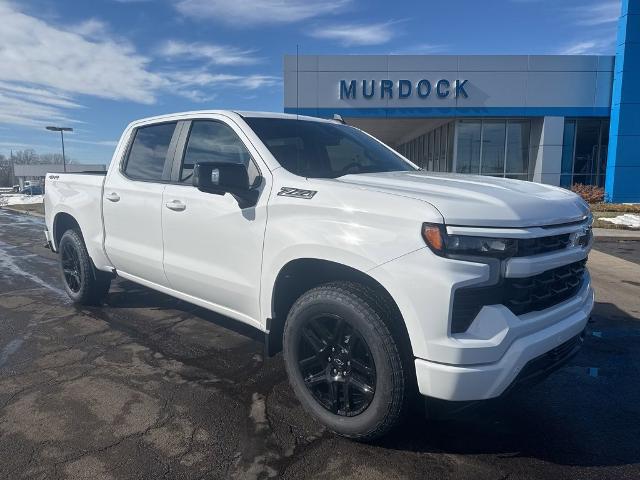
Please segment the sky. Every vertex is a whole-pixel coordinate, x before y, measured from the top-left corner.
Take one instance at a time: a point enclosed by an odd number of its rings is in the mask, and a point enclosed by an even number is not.
[[[108,163],[124,126],[134,120],[158,114],[205,109],[283,111],[282,59],[284,54],[295,54],[297,44],[301,54],[613,54],[620,0],[461,0],[450,2],[427,0],[169,0],[0,0],[0,154],[9,155],[10,150],[33,148],[39,153],[60,153],[60,136],[43,128],[50,124],[72,127],[74,132],[65,136],[66,154],[77,163]]]

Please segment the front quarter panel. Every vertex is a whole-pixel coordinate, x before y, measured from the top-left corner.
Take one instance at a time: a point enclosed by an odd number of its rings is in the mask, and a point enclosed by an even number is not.
[[[342,264],[363,272],[371,270],[378,266],[426,246],[420,234],[422,222],[443,223],[442,217],[436,209],[428,203],[410,198],[347,185],[331,179],[305,179],[291,174],[282,169],[274,171],[274,187],[269,205],[268,224],[265,237],[262,286],[261,308],[265,318],[271,316],[272,295],[277,276],[283,267],[292,260],[306,258],[326,260]],[[290,189],[299,189],[312,193],[302,194],[294,192]]]

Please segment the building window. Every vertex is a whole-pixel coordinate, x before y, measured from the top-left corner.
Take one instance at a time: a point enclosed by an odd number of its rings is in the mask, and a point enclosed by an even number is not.
[[[488,175],[526,180],[530,178],[529,150],[531,125],[530,120],[460,120],[457,124],[456,172],[461,173]]]
[[[422,168],[429,171],[445,171],[450,172],[453,158],[454,130],[454,122],[450,122],[442,125],[429,132],[397,146],[396,150],[417,165]]]
[[[561,168],[561,186],[568,188],[577,183],[591,185],[603,186],[605,178],[609,130],[609,118],[569,118],[565,120]]]
[[[530,120],[509,120],[507,123],[507,139],[505,177],[512,178],[524,180],[530,179],[529,164],[529,144],[531,125]]]
[[[505,165],[505,154],[506,122],[502,121],[487,121],[483,123],[482,149],[481,156],[481,173],[484,175],[492,175],[503,176]]]
[[[479,174],[480,170],[481,140],[482,142],[482,125],[480,121],[466,121],[462,120],[457,125],[458,130],[457,143],[456,168],[457,173],[475,174]]]

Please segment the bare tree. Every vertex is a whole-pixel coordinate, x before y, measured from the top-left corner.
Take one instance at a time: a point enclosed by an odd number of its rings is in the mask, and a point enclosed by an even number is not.
[[[8,159],[3,155],[0,154],[0,187],[12,187],[13,174],[12,165],[10,159]]]
[[[13,160],[15,164],[32,164],[39,163],[38,161],[39,157],[35,150],[31,149],[26,149],[17,151],[13,155]]]
[[[63,158],[61,154],[57,153],[51,153],[39,154],[33,149],[23,149],[25,150],[16,151],[13,156],[14,164],[63,164]],[[66,161],[68,163],[73,163],[73,160],[67,156]]]
[[[48,153],[39,155],[39,163],[46,164],[63,164],[63,158],[62,154],[56,153]],[[70,158],[67,157],[66,162],[68,163],[72,163]]]

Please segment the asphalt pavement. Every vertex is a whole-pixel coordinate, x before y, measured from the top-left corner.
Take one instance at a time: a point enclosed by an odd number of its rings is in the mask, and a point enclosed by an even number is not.
[[[421,479],[640,479],[640,241],[598,241],[589,261],[598,300],[583,349],[570,363],[537,386],[438,421],[412,417],[400,430],[374,444],[359,444],[330,434],[305,414],[289,388],[281,357],[264,358],[260,333],[227,319],[121,279],[116,280],[102,308],[78,308],[63,293],[57,270],[56,255],[44,248],[43,220],[0,210],[0,478],[77,478],[108,479],[150,478]]]

